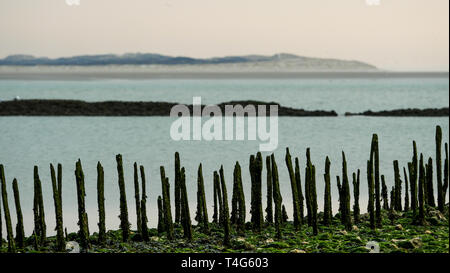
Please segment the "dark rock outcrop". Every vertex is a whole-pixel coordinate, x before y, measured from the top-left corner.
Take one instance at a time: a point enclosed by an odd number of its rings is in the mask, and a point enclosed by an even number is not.
[[[376,111],[376,112],[369,110],[364,112],[358,113],[348,113],[350,112],[345,113],[345,116],[368,116],[391,117],[440,117],[449,116],[449,107],[443,108],[437,108],[419,109],[415,108],[401,109],[382,111]]]
[[[89,102],[74,100],[16,100],[0,102],[0,116],[169,116],[171,109],[177,103],[163,102],[134,102],[116,101],[94,102]],[[268,105],[278,105],[278,116],[295,116],[299,117],[316,116],[337,116],[336,111],[311,111],[281,106],[277,103],[272,102],[246,101],[233,101],[219,104],[223,116],[225,111],[225,105],[241,105],[245,107],[248,105],[254,105],[257,113],[257,105],[266,105],[266,112],[269,116],[269,109]],[[192,105],[187,105],[192,116]]]

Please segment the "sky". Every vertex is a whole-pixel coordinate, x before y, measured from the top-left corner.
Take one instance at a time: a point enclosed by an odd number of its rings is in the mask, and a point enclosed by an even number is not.
[[[0,58],[15,54],[29,54],[37,56],[57,57],[87,54],[121,54],[130,52],[155,53],[176,56],[186,56],[200,58],[232,55],[289,53],[311,57],[334,58],[367,62],[382,69],[398,71],[449,71],[449,0],[443,0],[0,0]],[[79,5],[68,5],[74,1],[79,1]]]

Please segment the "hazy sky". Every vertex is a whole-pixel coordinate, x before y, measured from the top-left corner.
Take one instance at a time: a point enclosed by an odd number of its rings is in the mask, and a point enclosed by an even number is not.
[[[325,57],[361,60],[389,70],[449,70],[449,0],[380,0],[379,6],[371,6],[366,3],[374,0],[80,0],[80,6],[68,6],[65,0],[0,0],[0,58],[13,54],[27,54],[54,57],[88,54],[143,52],[200,57],[252,54],[272,54],[282,52],[314,57]]]

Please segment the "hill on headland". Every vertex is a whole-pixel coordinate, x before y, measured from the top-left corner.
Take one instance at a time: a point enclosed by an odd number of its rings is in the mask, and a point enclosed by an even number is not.
[[[0,65],[7,66],[94,66],[117,65],[125,65],[174,66],[178,67],[189,66],[200,67],[204,66],[211,67],[220,67],[243,68],[259,70],[273,69],[278,70],[305,71],[377,71],[378,69],[373,65],[358,61],[306,57],[283,53],[277,54],[270,56],[256,55],[234,56],[207,58],[195,58],[180,56],[174,57],[165,55],[146,53],[130,53],[121,55],[108,54],[100,55],[84,55],[58,58],[36,57],[29,55],[12,55],[0,60]]]

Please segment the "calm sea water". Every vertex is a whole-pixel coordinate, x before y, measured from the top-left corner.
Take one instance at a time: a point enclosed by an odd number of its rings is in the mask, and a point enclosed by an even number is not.
[[[372,78],[288,79],[186,79],[124,80],[55,81],[22,81],[12,80],[0,81],[0,100],[9,100],[18,96],[23,99],[39,98],[44,99],[75,99],[89,101],[122,100],[127,101],[166,101],[192,104],[192,96],[201,96],[203,104],[213,104],[236,100],[257,100],[271,102],[277,102],[282,105],[310,110],[334,110],[340,113],[370,110],[384,110],[406,108],[449,107],[449,79],[444,77],[428,78],[423,78]]]
[[[159,166],[164,165],[171,184],[174,176],[173,161],[175,151],[180,152],[182,164],[186,169],[191,215],[196,211],[196,177],[198,164],[202,163],[209,211],[212,217],[212,173],[223,164],[230,199],[232,187],[232,175],[234,163],[239,161],[243,169],[243,178],[246,201],[250,201],[250,179],[248,171],[249,155],[258,151],[259,141],[173,141],[169,135],[170,125],[173,120],[169,117],[0,117],[0,163],[4,164],[8,183],[10,208],[15,214],[11,183],[13,178],[17,178],[19,183],[26,233],[30,235],[33,225],[32,203],[33,191],[33,165],[39,166],[44,193],[48,232],[53,234],[54,216],[49,164],[63,163],[63,193],[64,223],[69,232],[77,230],[77,208],[74,171],[76,159],[81,158],[85,174],[86,199],[90,230],[97,231],[96,170],[97,161],[101,161],[105,169],[106,220],[108,229],[117,229],[119,225],[119,200],[115,154],[123,154],[130,221],[135,228],[135,217],[133,175],[133,163],[137,162],[146,167],[148,203],[148,218],[152,227],[156,226],[157,220],[156,198],[161,192]],[[449,78],[422,79],[418,78],[388,79],[339,79],[229,80],[166,80],[32,81],[0,81],[0,98],[4,100],[18,96],[22,98],[65,99],[78,99],[91,101],[114,100],[147,100],[192,103],[192,96],[202,96],[203,103],[215,103],[233,100],[252,99],[278,102],[284,105],[308,109],[335,110],[339,112],[389,109],[413,107],[449,107]],[[341,175],[341,152],[345,151],[348,162],[349,173],[361,169],[361,207],[364,212],[367,204],[367,191],[365,174],[372,133],[379,135],[381,173],[385,175],[389,187],[393,185],[393,160],[399,160],[400,166],[405,166],[412,156],[412,141],[416,140],[419,150],[426,158],[435,156],[434,136],[436,125],[441,125],[444,133],[444,142],[448,142],[449,118],[393,118],[339,117],[303,118],[283,117],[279,118],[279,145],[275,153],[279,169],[283,201],[290,214],[292,205],[289,178],[284,160],[285,148],[289,147],[293,156],[299,157],[304,181],[305,153],[307,147],[311,148],[313,162],[316,166],[319,208],[323,208],[323,174],[325,157],[329,155],[332,165],[333,210],[337,211],[336,175]]]

